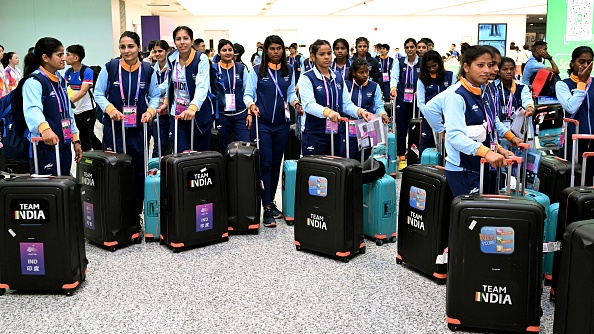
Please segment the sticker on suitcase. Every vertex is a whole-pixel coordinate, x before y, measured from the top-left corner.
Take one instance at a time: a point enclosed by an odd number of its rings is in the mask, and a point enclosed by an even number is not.
[[[308,182],[309,194],[313,196],[324,197],[326,197],[328,192],[328,182],[326,178],[317,176],[310,176]]]
[[[199,205],[196,206],[196,232],[200,232],[213,229],[213,206],[212,202],[207,204]]]
[[[413,186],[410,187],[409,198],[409,204],[411,208],[417,209],[423,211],[425,210],[426,204],[426,191],[423,189]]]
[[[93,188],[91,189],[96,189],[96,185],[94,173],[95,172],[83,171],[82,176],[80,179],[80,181],[83,186],[87,186]]]
[[[20,245],[21,271],[22,275],[45,275],[44,254],[44,247],[43,243],[39,243],[21,242]]]
[[[83,216],[85,227],[90,229],[95,230],[94,213],[94,206],[92,203],[84,202],[83,200],[83,212],[84,218]]]
[[[479,234],[481,251],[487,254],[500,254],[508,255],[514,253],[514,229],[510,227],[501,227],[483,226]]]
[[[306,219],[306,225],[312,227],[322,230],[328,230],[325,220],[324,216],[320,214],[310,213],[310,217]]]
[[[214,188],[215,186],[215,168],[204,167],[198,171],[192,171],[188,172],[187,177],[189,181],[189,191],[197,191]]]
[[[484,303],[506,305],[512,305],[511,291],[508,287],[499,285],[492,285],[482,284],[480,290],[475,292],[475,296],[474,298],[475,302]]]
[[[11,201],[12,222],[15,224],[44,224],[49,222],[49,202],[45,199],[18,199]]]

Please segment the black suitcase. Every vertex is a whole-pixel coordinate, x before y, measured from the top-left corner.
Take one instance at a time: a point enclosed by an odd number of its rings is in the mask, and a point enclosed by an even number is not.
[[[111,251],[115,251],[117,247],[131,243],[141,243],[140,230],[140,218],[135,211],[135,205],[134,182],[135,176],[131,157],[127,154],[115,153],[108,151],[88,151],[83,153],[83,158],[77,166],[77,178],[82,187],[81,193],[82,195],[85,237],[92,242],[106,247]]]
[[[416,95],[413,102],[413,117],[409,123],[407,143],[407,154],[406,158],[408,166],[409,165],[420,163],[420,154],[419,149],[421,137],[422,118],[418,114],[416,106]]]
[[[162,242],[173,248],[174,252],[179,252],[181,248],[185,248],[215,241],[228,241],[228,231],[226,190],[224,158],[219,152],[203,151],[169,155],[161,158],[161,238]]]
[[[258,234],[260,223],[261,206],[259,150],[254,143],[238,142],[229,143],[226,152],[225,160],[226,172],[227,198],[228,231],[237,232],[245,232],[249,231],[254,234]]]
[[[220,139],[219,131],[216,125],[216,122],[214,122],[212,127],[211,130],[211,134],[209,150],[212,151],[217,152],[221,152],[222,149]]]
[[[7,289],[18,290],[62,290],[68,295],[86,279],[87,263],[83,230],[83,222],[80,186],[73,177],[51,177],[43,178],[22,176],[0,181],[0,201],[3,206],[3,211],[0,215],[0,251],[0,295]]]
[[[448,272],[446,295],[446,319],[450,330],[456,330],[461,326],[506,331],[538,332],[540,328],[541,274],[545,210],[543,206],[530,199],[520,197],[463,195],[455,198],[452,202],[450,220]]]
[[[550,197],[551,203],[557,203],[561,201],[561,194],[564,189],[570,186],[571,168],[571,162],[554,156],[543,155],[541,158],[538,173],[538,189],[534,189]]]
[[[594,291],[592,282],[594,282],[594,240],[594,220],[589,220],[572,223],[567,227],[563,237],[561,267],[558,285],[558,293],[555,308],[554,326],[553,330],[555,334],[594,333]]]
[[[288,139],[284,153],[284,160],[298,160],[301,155],[301,142],[299,138],[295,135],[295,129],[296,125],[294,124],[290,126],[290,130],[289,134]]]
[[[295,243],[297,250],[305,249],[321,253],[330,256],[336,256],[347,262],[357,253],[365,253],[365,248],[363,230],[363,209],[362,166],[357,160],[327,156],[309,156],[299,159],[297,166],[296,187],[296,201],[299,205],[299,209],[295,213]]]
[[[448,242],[449,224],[449,211],[453,196],[446,180],[444,167],[424,165],[409,165],[403,171],[400,198],[400,204],[398,222],[398,244],[397,263],[405,262],[415,268],[428,275],[435,277],[438,283],[444,283],[447,276],[447,264],[436,264],[438,255],[443,254]]]

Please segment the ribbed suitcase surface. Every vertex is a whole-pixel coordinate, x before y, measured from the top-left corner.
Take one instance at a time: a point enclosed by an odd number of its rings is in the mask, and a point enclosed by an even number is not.
[[[283,164],[282,185],[282,211],[285,218],[287,224],[292,225],[295,218],[295,202],[296,186],[297,164],[297,160],[285,160]]]
[[[367,237],[372,238],[379,247],[385,242],[396,242],[397,233],[397,210],[396,201],[397,197],[396,190],[396,180],[390,176],[384,175],[382,178],[370,184],[363,184],[363,201],[364,207],[363,211],[364,233]]]
[[[225,158],[226,172],[227,198],[227,210],[229,227],[229,231],[240,232],[252,231],[252,233],[257,234],[259,229],[261,208],[260,175],[260,166],[259,151],[254,143],[246,142],[233,142],[228,145]]]

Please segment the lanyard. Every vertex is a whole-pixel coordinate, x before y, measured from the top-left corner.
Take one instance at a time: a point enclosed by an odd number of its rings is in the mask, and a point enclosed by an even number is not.
[[[274,76],[270,69],[271,68],[268,68],[268,72],[271,78],[275,85],[278,92],[283,100],[284,100],[284,96],[279,86],[278,85],[277,81]]]
[[[362,106],[362,90],[361,86],[357,85],[358,89],[359,87],[358,98],[358,102],[357,107],[361,108]],[[352,85],[350,94],[351,100],[352,102],[352,97],[355,85],[355,80],[353,80],[353,85]]]
[[[483,103],[484,111],[487,123],[488,131],[492,141],[498,141],[497,134],[494,130],[495,118],[495,114],[494,112],[491,108],[491,104],[488,100],[488,95],[485,102],[485,99],[481,99]],[[492,117],[490,116],[493,115]]]
[[[347,66],[345,62],[345,65],[341,68],[339,68],[335,60],[334,65],[334,72],[339,72],[340,70],[340,73],[343,79],[345,79],[346,70]]]
[[[119,83],[120,83],[119,87],[121,95],[122,103],[125,104],[125,98],[123,90],[122,69],[122,62],[120,59],[119,64],[118,72],[119,78]],[[138,75],[136,92],[135,99],[135,104],[133,105],[136,105],[138,100],[140,88],[141,74],[142,67],[140,63],[140,65],[138,69]]]
[[[168,71],[165,69],[167,68],[166,66],[164,67],[165,71],[162,70],[158,64],[157,67],[159,75],[157,76],[158,78],[158,83],[160,84],[166,81],[167,81],[167,77]]]
[[[56,96],[59,112],[61,116],[62,119],[66,119],[65,110],[66,112],[66,110],[62,108],[62,102],[64,102],[64,105],[68,105],[63,101],[64,95],[61,88],[60,91],[62,92],[61,94],[57,91],[49,78],[43,70],[40,71],[40,73],[47,78],[50,82],[50,86],[51,86],[53,91]],[[58,87],[60,87],[60,82],[58,77]]]
[[[231,89],[231,93],[234,93],[236,85],[236,68],[233,63],[233,85]],[[227,75],[229,83],[229,86],[231,86],[231,81],[229,75],[229,70],[227,70]],[[222,72],[221,67],[219,62],[218,66],[219,68],[219,72]]]
[[[388,69],[384,72],[383,69],[384,71],[384,66],[382,60],[382,58],[380,58],[380,61],[381,71],[384,73],[388,73],[390,68],[390,58],[386,58],[385,61],[386,59],[386,69]],[[407,75],[408,77],[408,74]]]
[[[508,118],[511,117],[512,104],[514,95],[510,88],[510,94],[509,101],[507,104],[507,112]],[[503,84],[501,81],[501,89],[502,99],[505,106],[505,89]]]
[[[409,69],[411,66],[407,63],[406,62],[407,67],[406,72],[405,87],[407,87],[409,83],[409,74],[408,76]],[[414,81],[414,64],[413,67],[413,71],[411,71],[411,82]]]
[[[178,75],[179,74],[178,71],[177,66],[176,64],[175,69],[176,79],[175,77],[176,86],[179,87],[179,83],[180,83]],[[185,90],[188,94],[189,95],[188,85],[187,81],[187,77],[185,81],[186,81]],[[185,68],[182,68],[180,63],[177,64],[180,66],[179,72]]]
[[[331,109],[332,109],[331,105],[330,104],[330,95],[331,91],[329,91],[328,86],[326,82],[326,77],[322,76],[326,93],[326,106]],[[336,105],[337,109],[339,105],[338,96],[338,90],[336,82],[336,80],[335,79],[334,83],[336,94]]]

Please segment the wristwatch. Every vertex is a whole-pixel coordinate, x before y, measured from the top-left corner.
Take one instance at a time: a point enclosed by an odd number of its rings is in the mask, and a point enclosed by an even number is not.
[[[78,144],[81,145],[81,141],[80,140],[76,140],[72,143],[74,144]]]

